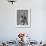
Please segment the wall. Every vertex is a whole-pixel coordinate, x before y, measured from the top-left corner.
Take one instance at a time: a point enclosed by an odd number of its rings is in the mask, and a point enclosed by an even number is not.
[[[46,5],[45,7],[46,3],[45,4],[46,1],[44,0],[17,0],[16,4],[15,2],[13,6],[11,3],[7,2],[7,0],[0,0],[0,40],[12,40],[10,39],[15,40],[19,32],[23,32],[28,33],[30,34],[32,39],[35,40],[39,41],[42,40],[46,40],[46,36],[45,38],[46,32],[46,20],[45,22],[46,18]],[[31,28],[16,28],[16,17],[15,19],[16,15],[16,8],[31,8]]]

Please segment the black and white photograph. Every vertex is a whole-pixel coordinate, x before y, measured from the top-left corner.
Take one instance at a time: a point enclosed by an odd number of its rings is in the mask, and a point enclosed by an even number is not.
[[[28,10],[17,10],[17,25],[28,25]]]
[[[30,9],[28,9],[24,8],[26,9],[22,8],[21,9],[17,9],[17,10],[16,14],[17,12],[16,16],[17,15],[16,19],[18,20],[16,20],[17,24],[16,22],[17,27],[29,27],[30,25]]]

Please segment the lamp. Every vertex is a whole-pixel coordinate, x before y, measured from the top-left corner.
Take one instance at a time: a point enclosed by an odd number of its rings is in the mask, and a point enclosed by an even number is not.
[[[15,0],[8,0],[8,2],[11,2],[12,4],[17,1]]]

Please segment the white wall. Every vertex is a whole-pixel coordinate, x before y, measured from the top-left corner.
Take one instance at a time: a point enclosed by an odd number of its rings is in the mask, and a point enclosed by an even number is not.
[[[46,6],[46,1],[44,0],[17,0],[16,4],[15,2],[13,6],[11,3],[7,2],[7,0],[0,0],[0,40],[9,40],[13,39],[13,40],[18,36],[16,35],[20,32],[25,32],[26,34],[26,32],[31,34],[31,38],[34,40],[40,41],[41,40],[46,40],[46,35],[45,37],[46,33],[46,8],[45,4]],[[15,13],[16,8],[31,8],[31,28],[16,28],[16,24],[15,26],[16,22],[16,17],[15,19],[16,15],[16,11]]]

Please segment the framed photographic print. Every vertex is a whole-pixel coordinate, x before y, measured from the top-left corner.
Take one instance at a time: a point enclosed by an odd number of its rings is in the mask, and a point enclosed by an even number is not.
[[[26,8],[19,8],[17,9],[16,10],[16,27],[30,27],[31,26],[30,23],[31,25],[31,20],[30,19],[31,15],[30,12],[31,14],[30,10],[32,9]]]

